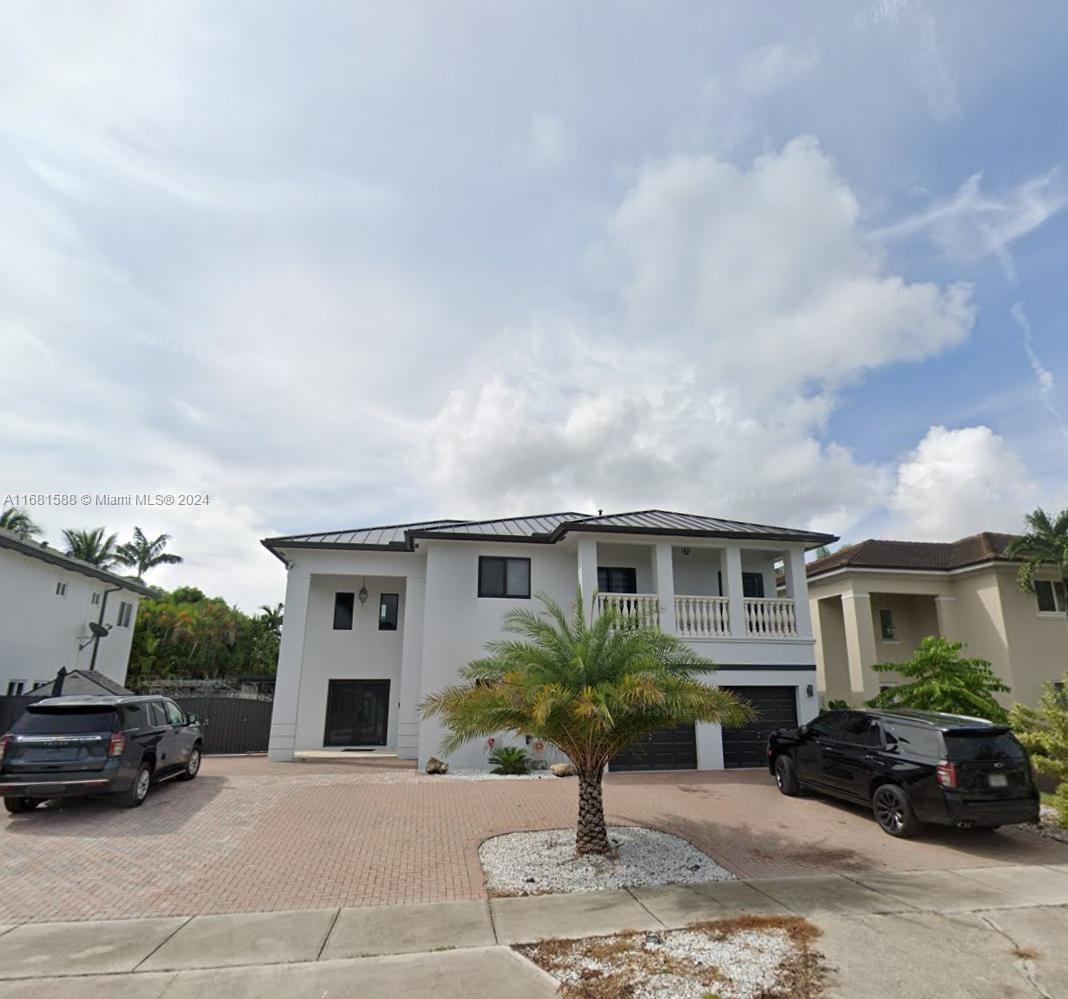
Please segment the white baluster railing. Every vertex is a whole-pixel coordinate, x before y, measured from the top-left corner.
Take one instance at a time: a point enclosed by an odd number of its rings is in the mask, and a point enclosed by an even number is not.
[[[751,636],[770,638],[787,638],[798,637],[795,606],[793,599],[763,598],[744,598],[746,633]]]
[[[652,627],[660,627],[660,602],[657,594],[598,593],[596,599],[596,607],[599,614],[609,606],[614,607],[620,615],[622,625],[637,624]]]
[[[685,637],[726,637],[730,635],[729,618],[729,600],[723,597],[688,595],[676,595],[675,600],[676,627],[679,634]]]

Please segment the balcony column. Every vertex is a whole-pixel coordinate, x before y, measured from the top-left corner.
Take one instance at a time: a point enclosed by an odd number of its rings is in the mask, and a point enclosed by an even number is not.
[[[877,656],[870,593],[846,592],[842,594],[842,601],[850,688],[853,693],[872,697],[876,691],[874,676],[869,667],[877,661]]]
[[[269,737],[268,758],[273,761],[290,761],[294,758],[305,634],[310,592],[311,574],[295,568],[288,572],[285,597],[285,608],[289,618],[282,629]]]
[[[675,596],[673,574],[673,561],[672,544],[661,542],[654,545],[653,574],[654,590],[658,595],[660,604],[659,613],[661,631],[670,634],[676,634],[675,607]]]
[[[581,589],[584,611],[588,616],[592,614],[593,604],[598,585],[597,543],[594,538],[579,536],[577,550],[578,585]]]
[[[745,639],[747,635],[742,574],[741,549],[736,545],[728,545],[725,550],[724,566],[727,590],[730,633],[732,638]]]
[[[813,638],[813,630],[811,613],[807,596],[807,576],[803,549],[790,549],[785,554],[784,559],[785,593],[793,601],[797,633],[800,638]]]

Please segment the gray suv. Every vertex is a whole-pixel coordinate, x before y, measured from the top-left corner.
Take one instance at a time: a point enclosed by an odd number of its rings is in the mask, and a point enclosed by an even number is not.
[[[203,734],[197,716],[184,713],[175,702],[160,696],[65,696],[47,698],[30,705],[8,733],[0,737],[0,794],[9,813],[28,812],[47,799],[102,794],[113,795],[119,804],[129,807],[141,806],[153,783],[172,778],[192,780],[201,768]]]

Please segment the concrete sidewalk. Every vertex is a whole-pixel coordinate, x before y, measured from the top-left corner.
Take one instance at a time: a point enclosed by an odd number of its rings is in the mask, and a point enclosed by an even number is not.
[[[226,992],[228,999],[281,995],[293,999],[331,997],[469,999],[492,982],[494,999],[534,999],[555,994],[554,981],[506,946],[521,942],[683,926],[694,921],[751,913],[804,915],[825,930],[821,947],[838,971],[828,994],[835,997],[921,995],[1068,998],[1068,965],[1063,942],[1068,939],[1068,864],[752,880],[580,894],[497,899],[434,904],[47,924],[0,927],[0,999],[46,996],[57,999],[86,999],[106,989],[110,999],[192,999]]]

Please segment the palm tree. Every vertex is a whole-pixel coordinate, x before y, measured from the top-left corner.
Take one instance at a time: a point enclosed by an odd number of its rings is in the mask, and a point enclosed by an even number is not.
[[[21,540],[31,540],[42,533],[42,529],[34,522],[28,513],[15,507],[10,507],[3,510],[0,514],[0,527],[14,534]]]
[[[1040,507],[1025,517],[1029,529],[1027,533],[1010,543],[1003,552],[1007,558],[1024,560],[1018,571],[1018,579],[1021,587],[1031,592],[1035,590],[1035,574],[1041,566],[1051,566],[1058,572],[1062,583],[1068,593],[1068,509],[1063,510],[1053,519]]]
[[[261,605],[260,608],[263,612],[259,619],[263,622],[273,634],[280,635],[281,628],[283,623],[283,617],[284,605],[279,602],[276,606],[272,607],[268,605]]]
[[[116,560],[124,565],[136,568],[136,578],[141,581],[148,570],[162,564],[182,564],[183,557],[163,551],[171,538],[169,534],[161,534],[150,542],[139,527],[134,527],[133,541],[119,546],[116,552]]]
[[[90,563],[102,569],[111,569],[118,560],[117,545],[117,535],[113,533],[105,537],[103,527],[83,530],[63,529],[63,534],[67,545],[66,554]]]
[[[570,758],[579,775],[579,796],[576,849],[579,854],[609,853],[602,798],[602,778],[606,766],[616,753],[639,738],[660,728],[699,721],[736,725],[754,717],[750,707],[723,689],[703,683],[698,677],[716,668],[678,639],[655,628],[624,624],[614,607],[587,622],[580,591],[570,616],[553,600],[539,596],[543,611],[512,610],[505,618],[505,630],[520,638],[487,643],[488,657],[471,662],[460,670],[461,682],[426,698],[420,707],[424,718],[440,716],[449,732],[441,747],[446,755],[471,740],[504,731],[552,742]]]

